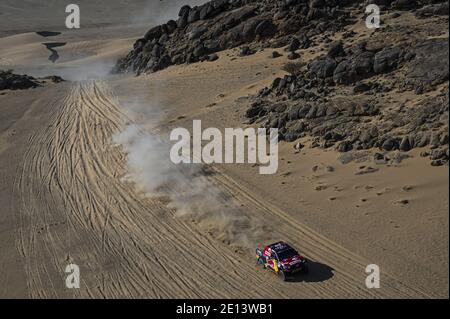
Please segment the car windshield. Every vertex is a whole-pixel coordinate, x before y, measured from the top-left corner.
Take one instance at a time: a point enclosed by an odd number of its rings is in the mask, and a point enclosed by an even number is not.
[[[285,250],[284,250],[277,253],[279,260],[282,260],[290,258],[298,255],[298,254],[294,249],[290,248]]]

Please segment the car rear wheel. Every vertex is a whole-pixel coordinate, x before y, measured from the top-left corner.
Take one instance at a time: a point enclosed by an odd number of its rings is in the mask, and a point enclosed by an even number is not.
[[[260,256],[257,260],[257,265],[264,265],[264,261]]]

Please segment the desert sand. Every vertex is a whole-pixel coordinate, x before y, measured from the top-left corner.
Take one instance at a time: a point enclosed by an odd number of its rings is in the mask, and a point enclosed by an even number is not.
[[[205,127],[242,127],[247,97],[271,83],[275,77],[285,75],[280,66],[287,62],[286,57],[271,59],[269,49],[241,58],[237,49],[220,52],[218,61],[170,67],[156,73],[138,76],[108,74],[114,64],[148,28],[140,23],[112,19],[122,5],[112,6],[101,18],[77,31],[65,30],[61,22],[65,14],[54,8],[53,19],[42,21],[39,14],[28,23],[15,23],[17,17],[31,14],[29,9],[6,1],[0,5],[8,18],[0,26],[0,68],[35,76],[60,75],[67,81],[31,89],[1,92],[0,100],[0,297],[7,298],[448,298],[448,166],[434,167],[415,150],[398,165],[376,167],[380,170],[371,174],[357,175],[364,163],[341,164],[337,152],[306,148],[296,153],[293,143],[281,142],[280,147],[280,168],[274,176],[258,175],[258,167],[249,165],[212,165],[200,181],[202,190],[214,190],[212,203],[192,197],[180,204],[170,202],[181,197],[179,185],[189,186],[192,175],[176,175],[161,192],[152,193],[132,177],[146,172],[130,172],[129,151],[114,140],[127,126],[136,125],[148,134],[166,140],[171,129],[177,127],[191,128],[193,119],[201,119]],[[310,274],[292,282],[283,282],[272,273],[255,265],[254,248],[278,240],[288,241],[311,261]],[[66,289],[64,269],[68,263],[79,264],[81,272],[81,289]],[[367,289],[365,267],[375,263],[381,267],[381,289]],[[60,58],[52,64],[44,42],[66,43],[57,49]],[[34,32],[52,29],[62,33],[46,38]],[[153,163],[150,156],[142,168],[158,171],[159,167],[147,167]],[[211,205],[204,214],[203,204]],[[184,207],[191,213],[179,214]],[[129,10],[140,9],[135,3]],[[220,214],[232,210],[231,216]]]

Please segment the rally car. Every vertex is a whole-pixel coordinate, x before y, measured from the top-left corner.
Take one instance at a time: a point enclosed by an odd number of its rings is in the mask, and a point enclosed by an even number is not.
[[[302,256],[293,248],[285,242],[278,242],[267,246],[262,250],[260,249],[256,249],[256,255],[258,264],[270,269],[280,276],[282,280],[286,281],[291,277],[298,273],[308,273],[308,260]]]

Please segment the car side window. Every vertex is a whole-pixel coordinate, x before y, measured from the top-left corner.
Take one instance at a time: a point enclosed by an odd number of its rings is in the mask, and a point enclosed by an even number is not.
[[[276,260],[277,261],[278,261],[278,257],[276,253],[274,251],[272,254],[272,258]]]

